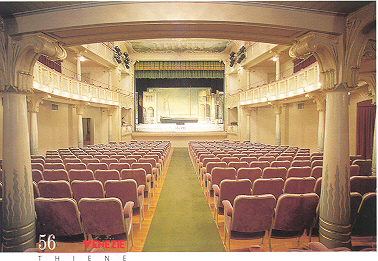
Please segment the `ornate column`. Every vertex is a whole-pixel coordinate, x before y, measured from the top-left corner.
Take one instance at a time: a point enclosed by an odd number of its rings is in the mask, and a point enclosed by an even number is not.
[[[80,103],[75,106],[76,110],[76,114],[78,115],[78,127],[77,125],[78,131],[78,147],[81,148],[84,146],[83,128],[83,125],[82,116],[84,112],[85,107],[86,109],[86,104],[82,103]]]
[[[276,81],[280,80],[281,76],[280,78],[280,59],[279,54],[277,54],[273,57],[275,57],[275,61],[276,65],[275,63],[276,67],[275,65],[276,71]]]
[[[77,64],[76,68],[77,72],[77,80],[80,81],[81,81],[81,59],[82,57],[80,53],[76,56]]]
[[[26,95],[32,92],[33,74],[33,67],[40,54],[45,54],[51,59],[59,58],[64,59],[66,52],[57,44],[55,40],[42,34],[31,35],[13,38],[8,35],[3,31],[0,31],[0,74],[1,82],[0,89],[3,93],[3,183],[2,230],[3,252],[21,252],[27,249],[36,247],[35,216],[32,176],[30,154],[30,149],[27,114],[27,104]]]
[[[110,109],[106,109],[106,110],[108,114],[108,143],[112,142],[113,140],[113,116],[112,118],[114,110],[113,108],[108,108]]]
[[[247,133],[247,137],[246,137],[249,142],[250,140],[251,134],[250,136],[251,128],[251,123],[250,125],[251,117],[252,108],[245,107],[247,108],[243,108],[245,112],[246,116],[246,125]]]
[[[309,33],[298,40],[290,49],[290,56],[297,57],[313,53],[319,63],[321,72],[320,79],[323,89],[328,91],[326,95],[326,114],[324,140],[324,147],[322,183],[319,212],[319,241],[329,248],[333,248],[341,246],[351,247],[350,222],[350,199],[349,176],[349,136],[348,113],[348,94],[347,85],[340,80],[344,78],[345,69],[343,58],[344,58],[343,37],[335,38],[328,35],[313,33]]]
[[[28,105],[28,110],[30,114],[30,151],[31,155],[39,155],[39,151],[38,132],[37,113],[39,112],[39,106],[42,102],[43,104],[43,98],[47,95],[41,94],[30,94],[32,95],[28,95],[27,99]]]
[[[318,132],[318,143],[317,148],[318,146],[318,152],[324,153],[324,142],[325,122],[325,118],[326,102],[326,98],[324,93],[322,93],[315,96],[314,95],[314,99],[317,105],[318,115],[319,115]]]
[[[282,112],[282,105],[278,104],[276,104],[272,105],[273,108],[275,113],[276,119],[275,137],[275,145],[281,145],[281,129],[280,116]]]

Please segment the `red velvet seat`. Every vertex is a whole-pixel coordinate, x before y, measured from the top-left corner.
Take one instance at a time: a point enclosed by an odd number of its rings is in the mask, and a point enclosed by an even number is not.
[[[284,188],[283,189],[283,193],[300,194],[310,193],[314,192],[315,185],[316,181],[316,179],[312,177],[292,177],[290,178],[285,180]]]
[[[267,167],[263,170],[262,174],[262,178],[280,178],[284,179],[286,178],[287,170],[285,167]]]
[[[103,185],[100,181],[96,180],[73,180],[71,184],[72,194],[73,192],[73,198],[77,201],[78,201],[82,198],[104,198],[105,196]]]
[[[239,168],[237,172],[237,179],[249,179],[253,185],[254,180],[258,179],[256,178],[261,178],[262,174],[261,168],[257,167],[253,168]]]
[[[78,203],[78,207],[81,215],[84,233],[85,233],[85,240],[88,240],[88,235],[124,235],[127,242],[127,251],[129,251],[129,240],[133,241],[132,235],[133,235],[132,217],[133,213],[132,209],[134,202],[128,202],[123,208],[121,201],[117,198],[83,198]]]
[[[227,246],[227,250],[231,252],[230,243],[230,239],[242,239],[244,240],[248,238],[263,238],[266,232],[271,226],[276,201],[273,195],[266,195],[252,196],[240,195],[235,198],[233,205],[227,200],[222,201],[224,208],[224,214],[225,218],[224,225],[224,242]]]
[[[283,193],[284,181],[282,178],[271,178],[267,179],[259,178],[254,181],[252,185],[252,189],[251,194],[254,195],[272,194],[276,199]]]
[[[72,193],[71,187],[68,181],[61,180],[51,181],[45,180],[41,180],[38,184],[38,188],[40,195],[40,197],[49,198],[72,198],[73,194]]]
[[[92,171],[88,169],[72,169],[68,172],[69,178],[71,182],[75,180],[95,180],[94,175]]]

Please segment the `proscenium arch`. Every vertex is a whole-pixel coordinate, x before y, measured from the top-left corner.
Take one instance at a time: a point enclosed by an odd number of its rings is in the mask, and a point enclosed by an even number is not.
[[[13,36],[41,32],[51,36],[67,46],[85,44],[106,41],[120,41],[142,39],[165,38],[207,38],[255,41],[282,44],[291,44],[294,39],[310,31],[315,31],[335,35],[339,35],[343,33],[346,17],[324,12],[317,12],[305,11],[292,8],[279,8],[261,3],[241,2],[185,2],[165,1],[161,2],[103,2],[83,4],[68,8],[60,8],[17,15],[11,18],[12,25],[8,32]]]

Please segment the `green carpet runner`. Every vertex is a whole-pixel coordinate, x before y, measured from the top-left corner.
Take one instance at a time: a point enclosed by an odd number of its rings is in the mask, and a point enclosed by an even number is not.
[[[174,148],[173,154],[160,196],[142,252],[206,252],[204,251],[216,252],[225,251],[224,247],[214,220],[190,160],[187,148]]]

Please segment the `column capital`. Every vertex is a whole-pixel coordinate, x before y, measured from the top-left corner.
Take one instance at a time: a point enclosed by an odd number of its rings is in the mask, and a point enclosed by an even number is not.
[[[326,109],[326,93],[324,92],[320,93],[313,94],[312,96],[309,97],[313,98],[314,103],[318,104],[317,105],[317,110],[320,111],[325,111]]]
[[[112,116],[116,108],[117,107],[111,107],[107,108],[103,108],[105,109],[102,111],[107,112],[108,117],[109,116]]]
[[[87,108],[88,104],[89,103],[79,103],[75,105],[76,110],[76,114],[78,115],[82,115],[84,114],[84,110]]]
[[[30,93],[32,94],[28,94],[27,97],[28,112],[32,112],[37,113],[39,112],[39,108],[40,104],[43,104],[43,100],[47,98],[48,98],[48,94],[42,93]]]
[[[320,79],[323,89],[334,89],[339,81],[338,72],[339,67],[338,66],[340,61],[339,44],[338,38],[334,36],[329,35],[321,33],[314,32],[310,32],[301,37],[296,39],[296,40],[289,50],[289,56],[293,58],[299,57],[297,58],[305,57],[311,54],[313,54],[318,62],[321,70]]]
[[[60,44],[54,39],[41,33],[31,35],[11,37],[0,31],[0,78],[2,78],[0,87],[0,91],[11,91],[31,93],[33,81],[33,71],[34,65],[40,55],[46,55],[50,60],[63,59],[66,57],[66,52]]]
[[[275,113],[276,114],[280,114],[282,113],[282,109],[283,105],[279,103],[272,103],[271,106],[273,109]]]

